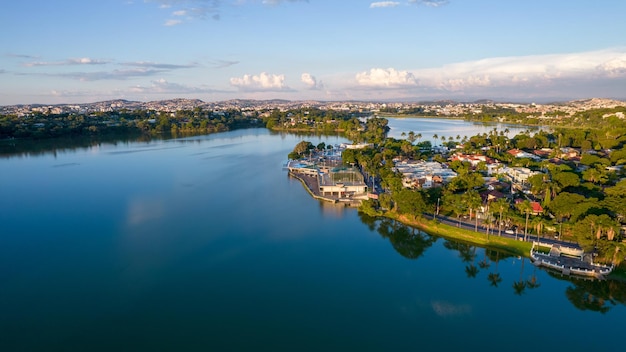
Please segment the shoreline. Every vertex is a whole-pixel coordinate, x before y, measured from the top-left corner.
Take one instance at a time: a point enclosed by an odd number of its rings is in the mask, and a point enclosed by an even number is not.
[[[288,175],[300,181],[309,194],[315,199],[332,203],[337,204],[342,203],[347,207],[357,208],[360,204],[359,201],[357,205],[355,200],[346,198],[346,199],[335,197],[329,196],[325,196],[318,194],[319,193],[313,190],[320,188],[316,187],[318,183],[317,179],[314,177],[296,173],[297,172],[288,171]]]

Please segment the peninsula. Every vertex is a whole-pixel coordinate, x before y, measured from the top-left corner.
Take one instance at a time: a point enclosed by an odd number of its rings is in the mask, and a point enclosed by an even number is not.
[[[615,266],[617,275],[624,272],[622,266],[625,252],[626,179],[623,165],[626,161],[626,125],[623,118],[626,108],[618,108],[614,112],[597,117],[587,114],[590,122],[597,118],[596,128],[573,128],[566,126],[522,133],[510,138],[502,131],[495,129],[489,133],[456,140],[451,138],[435,144],[429,141],[419,141],[421,133],[409,132],[404,140],[387,137],[387,120],[379,117],[363,118],[355,143],[338,146],[313,145],[304,140],[290,154],[289,172],[301,179],[315,198],[352,205],[359,203],[359,211],[372,216],[389,217],[436,235],[455,238],[483,246],[504,249],[515,254],[530,257],[532,247],[545,248],[539,254],[580,252],[580,267],[568,267],[560,271],[571,273],[586,273],[592,271],[593,276],[605,276]],[[359,177],[349,176],[357,182],[345,182],[349,173],[359,173]],[[547,266],[548,260],[534,262]]]

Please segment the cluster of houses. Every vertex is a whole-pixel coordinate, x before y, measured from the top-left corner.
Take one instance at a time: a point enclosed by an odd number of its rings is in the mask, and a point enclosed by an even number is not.
[[[375,196],[366,181],[358,168],[343,165],[341,155],[344,150],[371,147],[367,144],[341,144],[320,152],[305,160],[290,160],[285,166],[292,172],[312,177],[317,181],[316,189],[312,190],[316,195],[333,199],[356,199]],[[493,201],[505,197],[519,203],[523,199],[513,199],[511,195],[520,192],[530,194],[529,178],[539,173],[526,167],[512,167],[484,155],[455,152],[448,157],[449,162],[457,161],[468,162],[473,168],[482,167],[485,190],[480,194],[484,205],[482,211],[476,212],[479,218],[488,212],[487,206]],[[457,173],[445,163],[434,161],[410,160],[394,158],[394,171],[401,173],[403,186],[407,188],[418,189],[426,189],[434,187],[441,187],[457,177]],[[508,153],[518,158],[528,158],[534,160],[547,160],[558,164],[563,160],[580,161],[580,156],[577,150],[570,148],[563,148],[555,150],[545,148],[536,150],[531,153],[516,149],[509,150]],[[532,213],[536,215],[542,213],[543,209],[538,202],[531,201]]]
[[[519,191],[529,194],[528,178],[539,173],[525,167],[511,167],[484,155],[476,154],[466,154],[457,152],[449,156],[448,161],[452,162],[456,160],[469,163],[473,168],[477,168],[481,162],[485,174],[484,178],[485,190],[480,194],[484,204],[476,215],[481,219],[488,211],[488,207],[491,202],[501,198],[511,198],[511,195]],[[402,174],[403,187],[418,189],[426,189],[434,187],[441,187],[458,175],[445,164],[436,161],[408,160],[396,158],[394,162],[394,170]],[[516,157],[523,158],[529,158],[533,160],[541,160],[555,153],[551,150],[544,149],[535,154],[514,149],[507,152]],[[570,148],[564,149],[558,155],[567,158],[574,158],[579,157],[576,151]],[[531,201],[532,214],[536,215],[541,214],[544,210],[539,202]],[[513,199],[516,204],[524,199]]]
[[[402,182],[404,187],[417,189],[424,188],[424,189],[438,186],[448,182],[458,174],[443,164],[436,161],[427,161],[419,160],[413,161],[401,160],[397,158],[393,160],[394,164],[394,171],[403,174]]]

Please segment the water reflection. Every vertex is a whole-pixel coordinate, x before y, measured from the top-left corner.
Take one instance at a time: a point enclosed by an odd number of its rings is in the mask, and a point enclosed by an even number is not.
[[[449,240],[444,240],[443,245],[446,250],[457,252],[458,258],[464,264],[458,267],[463,268],[466,278],[475,279],[481,277],[480,272],[487,273],[485,284],[495,288],[510,288],[512,293],[517,296],[521,296],[542,287],[538,271],[547,272],[548,276],[571,283],[566,289],[564,295],[571,304],[579,310],[606,313],[613,307],[619,305],[626,305],[626,284],[613,280],[598,280],[584,279],[568,276],[531,265],[532,271],[529,272],[528,259],[516,257],[506,252],[474,246],[466,243]],[[406,258],[414,260],[422,257],[429,248],[438,240],[437,236],[432,236],[391,219],[385,219],[373,218],[364,214],[359,214],[361,221],[371,229],[390,242],[397,253]],[[465,306],[457,307],[438,301],[433,303],[432,309],[443,316],[469,313],[469,308]],[[519,266],[519,274],[509,269],[501,273],[499,263],[513,261],[514,266]]]
[[[565,294],[570,303],[579,310],[606,313],[611,310],[614,306],[626,304],[626,285],[622,282],[611,280],[601,281],[595,280],[573,279],[567,279],[572,285],[567,288]],[[551,276],[562,280],[567,278],[551,272]]]
[[[369,222],[368,227],[375,229],[384,238],[389,240],[395,250],[404,257],[410,259],[416,259],[423,255],[425,251],[433,245],[437,241],[437,237],[432,236],[411,227],[406,226],[392,219],[382,219],[372,221],[370,217],[362,214],[361,218]]]
[[[51,155],[56,157],[58,153],[81,151],[86,151],[96,147],[100,147],[104,145],[110,145],[115,146],[128,144],[134,142],[148,142],[158,138],[152,136],[131,134],[125,135],[111,135],[95,137],[71,137],[48,139],[35,140],[27,139],[17,139],[0,141],[0,158],[7,158]]]

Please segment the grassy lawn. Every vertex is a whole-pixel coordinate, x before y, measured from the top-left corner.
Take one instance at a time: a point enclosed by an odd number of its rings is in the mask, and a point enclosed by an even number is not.
[[[529,257],[530,250],[533,245],[529,242],[525,242],[498,236],[497,234],[491,234],[488,236],[484,233],[459,228],[441,223],[436,221],[418,217],[417,219],[391,212],[387,212],[384,216],[393,218],[405,224],[419,229],[429,234],[445,238],[457,240],[483,247],[503,251],[515,255]]]

